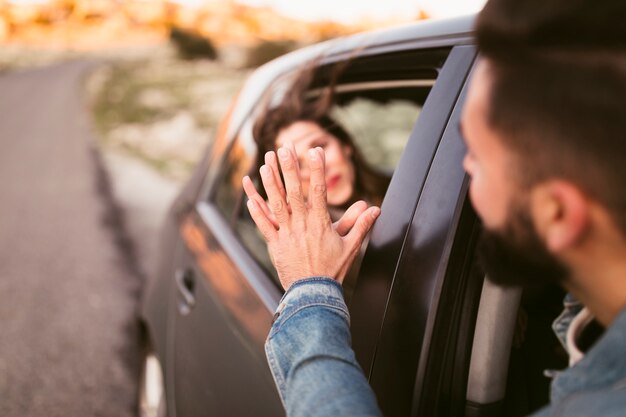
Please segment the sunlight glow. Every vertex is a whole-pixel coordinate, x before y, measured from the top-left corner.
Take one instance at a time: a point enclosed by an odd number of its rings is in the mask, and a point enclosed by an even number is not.
[[[398,18],[404,20],[411,20],[417,16],[422,9],[432,17],[446,17],[472,13],[480,10],[484,4],[486,0],[419,0],[415,1],[399,0],[343,0],[339,1],[335,0],[300,1],[288,0],[237,0],[241,3],[258,6],[270,6],[286,15],[305,20],[320,20],[325,19],[338,21],[346,23],[352,23],[364,18],[379,19]]]

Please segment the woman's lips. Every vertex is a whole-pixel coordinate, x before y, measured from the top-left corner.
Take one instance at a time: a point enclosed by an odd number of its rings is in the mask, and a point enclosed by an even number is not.
[[[341,178],[341,175],[338,174],[331,177],[327,180],[327,188],[330,189],[336,186],[339,182]]]

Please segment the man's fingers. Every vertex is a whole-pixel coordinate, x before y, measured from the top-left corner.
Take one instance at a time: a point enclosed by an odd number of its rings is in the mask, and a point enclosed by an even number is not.
[[[300,166],[298,162],[298,156],[295,147],[294,143],[290,141],[288,141],[285,145],[285,146],[291,153],[296,162],[295,166],[299,179],[300,177]]]
[[[319,147],[314,148],[315,150],[318,154],[322,162],[322,167],[323,165],[325,169],[325,153],[323,149],[324,148],[317,146]]]
[[[306,208],[305,201],[301,185],[301,181],[297,169],[298,162],[296,158],[287,148],[283,147],[278,150],[278,155],[280,164],[285,182],[285,187],[290,208],[294,219],[298,222],[303,222],[306,215]]]
[[[336,232],[342,237],[348,234],[355,224],[358,218],[368,207],[366,202],[361,200],[356,202],[350,206],[338,221],[334,225]]]
[[[325,175],[325,167],[322,155],[319,153],[318,149],[309,149],[307,154],[310,176],[308,200],[312,210],[313,215],[324,223],[330,223],[330,218],[327,207],[327,189]]]
[[[267,242],[274,240],[277,236],[277,231],[275,227],[272,223],[266,216],[255,200],[250,199],[247,203],[247,206],[251,216],[257,226]]]
[[[265,164],[271,168],[274,175],[277,186],[283,197],[285,197],[286,193],[281,178],[277,160],[276,153],[272,151],[268,151],[264,156]]]
[[[284,197],[281,193],[276,182],[274,174],[269,166],[263,165],[260,169],[261,179],[268,197],[269,205],[271,211],[275,217],[279,225],[286,224],[289,220],[289,213],[287,208],[287,204]]]
[[[244,190],[249,199],[254,200],[259,206],[263,212],[265,216],[269,219],[276,228],[278,228],[278,223],[275,217],[271,212],[266,202],[263,198],[258,192],[251,179],[247,176],[245,176],[242,181]]]
[[[354,248],[358,248],[361,244],[377,218],[380,214],[380,208],[374,206],[366,210],[360,214],[351,230],[345,237],[345,241]]]

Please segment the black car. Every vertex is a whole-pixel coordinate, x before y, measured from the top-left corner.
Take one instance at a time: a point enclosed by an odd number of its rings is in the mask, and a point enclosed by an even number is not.
[[[558,367],[562,361],[556,339],[551,335],[549,322],[558,314],[561,292],[549,287],[523,293],[515,289],[502,289],[486,281],[475,260],[474,249],[481,226],[467,198],[468,181],[461,164],[466,150],[457,128],[469,76],[477,57],[472,38],[473,16],[449,20],[424,22],[335,40],[293,52],[258,69],[251,75],[221,125],[214,142],[172,208],[164,230],[158,274],[148,285],[141,310],[146,344],[140,396],[141,415],[179,417],[210,416],[280,416],[285,414],[266,362],[263,345],[283,291],[268,260],[267,249],[246,210],[241,178],[255,168],[256,149],[251,126],[267,93],[312,59],[319,68],[316,85],[322,89],[335,66],[347,62],[336,87],[335,116],[356,139],[369,162],[392,178],[366,249],[351,273],[358,277],[349,301],[354,350],[386,416],[521,416],[548,402],[548,380],[542,373],[544,368]]]

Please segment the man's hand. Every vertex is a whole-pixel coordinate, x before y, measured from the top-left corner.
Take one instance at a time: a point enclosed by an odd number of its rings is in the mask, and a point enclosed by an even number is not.
[[[352,205],[337,223],[332,224],[326,203],[325,158],[324,151],[320,148],[310,149],[308,154],[310,173],[310,182],[308,202],[303,195],[295,150],[284,147],[278,150],[278,157],[285,182],[284,188],[280,178],[276,155],[272,152],[268,152],[265,157],[266,164],[260,168],[261,179],[268,197],[268,204],[261,198],[249,177],[243,179],[244,190],[249,198],[248,208],[252,217],[268,244],[269,252],[282,284],[286,291],[297,280],[313,276],[324,276],[332,278],[342,283],[364,239],[380,212],[378,207],[367,207],[366,202],[360,201]]]

